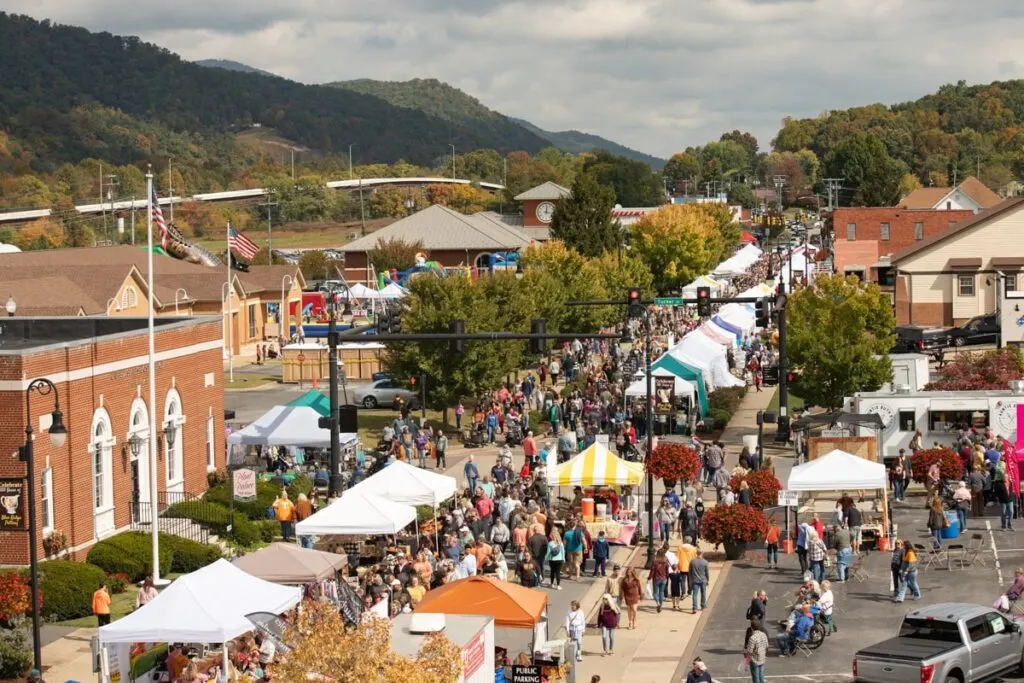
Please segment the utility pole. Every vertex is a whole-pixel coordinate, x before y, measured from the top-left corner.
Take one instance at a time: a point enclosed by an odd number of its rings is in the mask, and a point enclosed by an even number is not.
[[[825,180],[828,193],[828,207],[830,212],[832,212],[839,202],[839,190],[842,188],[843,178],[826,178]]]
[[[113,196],[110,188],[114,184],[115,174],[102,174],[102,164],[100,164],[100,174],[99,178],[100,184],[100,204],[102,213],[103,221],[104,240],[109,243],[110,239],[106,203],[108,199],[111,203],[111,213],[113,213]]]
[[[266,193],[266,200],[264,205],[267,211],[268,231],[267,247],[268,257],[268,265],[273,265],[272,260],[272,208],[278,204],[276,201],[272,201],[274,192],[271,190]]]
[[[787,175],[775,175],[773,178],[773,184],[776,190],[780,213],[783,209],[783,189],[787,181]]]
[[[779,394],[779,410],[775,443],[787,443],[789,435],[788,394],[788,368],[787,345],[786,306],[786,283],[780,278],[776,303],[778,320],[779,346],[778,380]]]
[[[455,180],[456,178],[456,149],[454,144],[449,144],[449,147],[451,147],[452,153],[452,179]]]
[[[135,220],[136,216],[135,197],[133,193],[132,198],[131,221],[132,242],[132,246],[135,246]]]
[[[295,151],[293,147],[290,151],[291,153],[291,176],[293,183],[295,180]]]
[[[352,151],[355,144],[350,144],[348,147],[349,174],[350,181],[354,177],[353,170],[353,156]]]
[[[365,211],[362,176],[359,180],[359,197],[360,201],[361,223],[361,235],[365,236],[366,234]]]

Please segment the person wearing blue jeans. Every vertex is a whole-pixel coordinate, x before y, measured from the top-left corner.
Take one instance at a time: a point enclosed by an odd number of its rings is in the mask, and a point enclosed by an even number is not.
[[[650,577],[653,585],[653,598],[656,604],[656,611],[660,613],[666,596],[670,570],[669,564],[666,558],[666,554],[664,550],[659,550],[653,562],[650,573]]]
[[[917,556],[912,544],[909,540],[903,540],[903,554],[900,569],[901,581],[894,601],[902,604],[908,587],[911,591],[915,600],[921,599],[921,592],[917,582],[918,569],[917,566]]]
[[[709,566],[707,560],[704,559],[702,550],[699,547],[696,551],[696,556],[691,560],[689,570],[689,579],[692,602],[693,613],[696,614],[698,610],[698,592],[700,596],[700,610],[706,609],[707,601],[707,595],[706,591],[709,577]]]
[[[1012,521],[1014,509],[1012,500],[1007,485],[1004,459],[1000,458],[993,471],[993,488],[1001,509],[1001,517],[1000,521],[1002,530],[1012,530]]]

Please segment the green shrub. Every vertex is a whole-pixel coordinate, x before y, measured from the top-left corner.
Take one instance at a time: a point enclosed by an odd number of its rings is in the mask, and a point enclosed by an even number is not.
[[[257,544],[260,540],[260,531],[258,526],[243,513],[236,510],[232,513],[227,507],[204,501],[188,501],[176,504],[168,508],[165,512],[165,516],[189,519],[212,531],[224,539],[230,539],[244,547],[250,547]],[[226,531],[230,519],[233,528],[230,534]]]
[[[0,679],[21,680],[31,666],[33,659],[32,650],[26,647],[20,647],[8,640],[0,640]]]
[[[255,500],[246,502],[234,501],[234,509],[242,513],[250,520],[262,520],[267,519],[266,511],[274,502],[280,494],[281,487],[271,482],[257,481],[257,495]],[[230,507],[231,502],[231,495],[229,483],[225,481],[210,487],[202,500]],[[312,480],[304,476],[298,476],[286,488],[290,499],[294,501],[298,499],[299,494],[309,494],[315,485]]]
[[[709,411],[713,411],[717,409],[725,410],[732,414],[736,412],[741,402],[747,391],[745,386],[739,387],[732,387],[717,389],[710,394],[708,398],[709,406]]]
[[[177,573],[189,573],[195,571],[215,562],[224,556],[221,549],[218,545],[201,543],[180,537],[167,534],[160,534],[160,548],[167,546],[173,555],[170,571]]]
[[[44,597],[41,615],[47,620],[56,621],[83,617],[91,614],[92,595],[106,578],[104,570],[90,563],[83,563],[66,560],[54,560],[39,563],[40,589]],[[0,678],[11,677],[0,674]]]
[[[261,540],[265,543],[272,543],[280,532],[280,523],[274,520],[265,519],[259,521],[253,522],[258,526]]]
[[[732,417],[732,413],[726,409],[720,408],[712,408],[709,414],[713,421],[713,428],[716,430],[724,428],[728,424]]]
[[[150,534],[139,532],[125,532],[98,542],[90,551],[86,560],[108,574],[124,573],[133,582],[137,582],[152,574],[152,542]],[[159,552],[160,574],[169,573],[173,559],[173,552],[165,543],[160,542]]]

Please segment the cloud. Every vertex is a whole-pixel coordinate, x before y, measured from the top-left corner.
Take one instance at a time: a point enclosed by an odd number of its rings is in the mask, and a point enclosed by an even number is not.
[[[552,130],[576,128],[661,156],[705,142],[735,128],[751,131],[767,148],[783,116],[814,116],[826,110],[876,102],[892,103],[914,99],[950,81],[979,82],[1024,76],[1018,37],[1024,30],[1024,4],[1016,0],[986,0],[966,10],[955,0],[503,0],[385,0],[328,3],[300,0],[183,0],[163,5],[127,0],[8,0],[6,10],[100,30],[137,35],[166,47],[189,59],[228,58],[308,83],[368,77],[391,80],[434,77],[463,88],[492,108]]]

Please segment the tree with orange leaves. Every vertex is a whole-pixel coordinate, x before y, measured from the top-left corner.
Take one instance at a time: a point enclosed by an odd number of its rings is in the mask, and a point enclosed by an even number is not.
[[[346,630],[337,608],[318,603],[306,603],[286,637],[287,642],[296,644],[294,649],[268,668],[272,680],[289,681],[318,680],[339,683],[361,683],[368,681],[383,683],[455,683],[462,672],[461,649],[440,634],[429,634],[415,658],[402,657],[391,650],[390,624],[386,619],[374,618],[353,630]]]

